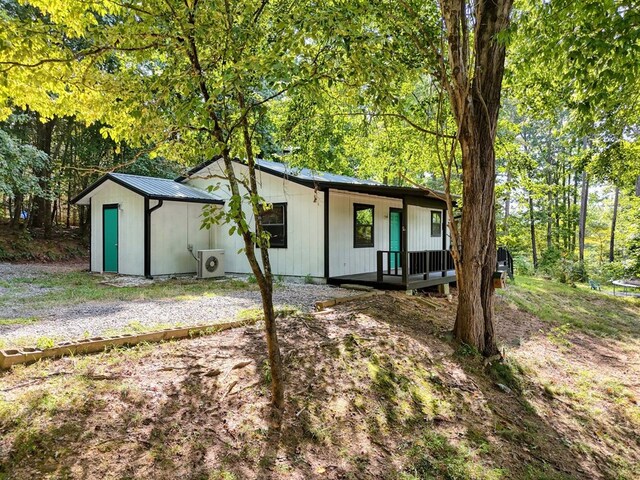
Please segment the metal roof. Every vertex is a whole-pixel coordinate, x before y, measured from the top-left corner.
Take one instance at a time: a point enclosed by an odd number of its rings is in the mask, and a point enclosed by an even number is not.
[[[256,164],[260,167],[275,171],[285,176],[294,177],[300,180],[314,182],[343,183],[353,185],[384,185],[380,183],[372,180],[366,180],[344,175],[333,174],[327,172],[317,171],[306,168],[292,167],[284,163],[270,161],[263,159],[256,159]]]
[[[413,197],[427,197],[439,202],[445,202],[445,194],[431,189],[408,186],[398,186],[388,185],[371,180],[365,180],[343,175],[339,175],[305,168],[292,167],[284,163],[270,161],[263,159],[256,159],[256,166],[257,170],[281,177],[311,188],[317,188],[321,190],[332,189],[342,190],[365,194],[398,198]],[[193,168],[185,175],[177,178],[175,182],[182,182],[222,158],[218,156]],[[238,163],[246,164],[237,159],[233,160]]]
[[[71,203],[76,203],[80,202],[92,191],[106,181],[110,180],[143,196],[150,199],[173,201],[183,201],[197,203],[222,204],[225,202],[218,196],[203,190],[169,179],[117,173],[108,173],[99,180],[87,188],[73,199]]]
[[[203,190],[168,179],[118,173],[111,173],[110,176],[117,178],[126,183],[142,191],[148,196],[152,198],[161,197],[165,199],[175,198],[180,199],[221,200],[221,198]]]

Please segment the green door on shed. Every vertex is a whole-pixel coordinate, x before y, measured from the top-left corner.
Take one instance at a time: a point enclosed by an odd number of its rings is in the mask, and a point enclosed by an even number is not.
[[[105,205],[103,209],[103,271],[108,272],[118,272],[118,205]]]
[[[390,232],[390,239],[389,250],[392,252],[400,252],[402,247],[401,242],[402,220],[402,212],[398,210],[392,209],[389,216]],[[399,256],[392,254],[391,253],[390,264],[390,268],[395,270],[396,264],[396,256],[399,262]]]

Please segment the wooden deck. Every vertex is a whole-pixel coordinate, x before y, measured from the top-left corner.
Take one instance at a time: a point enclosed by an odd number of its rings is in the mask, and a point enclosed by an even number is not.
[[[431,272],[426,280],[422,274],[409,276],[407,285],[402,283],[402,276],[383,275],[383,282],[378,282],[376,272],[371,272],[358,274],[330,277],[326,282],[332,285],[351,284],[370,286],[377,289],[388,290],[412,290],[434,286],[448,283],[452,283],[456,281],[455,270],[448,270],[444,276],[439,272]]]

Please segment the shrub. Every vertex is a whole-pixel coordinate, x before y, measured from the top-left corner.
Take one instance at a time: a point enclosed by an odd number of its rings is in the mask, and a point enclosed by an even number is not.
[[[539,263],[539,271],[558,279],[562,278],[565,269],[561,266],[562,254],[560,250],[553,246],[543,251]]]
[[[593,272],[593,277],[597,280],[601,282],[608,282],[612,280],[624,278],[626,273],[624,264],[620,261],[613,261],[615,262],[605,263],[598,269]]]
[[[577,261],[579,262],[568,262],[568,279],[572,282],[586,282],[588,279],[588,274],[587,269],[584,262]]]
[[[535,273],[535,269],[532,262],[528,257],[522,256],[518,256],[514,258],[514,268],[515,272],[519,275],[528,276],[533,276]]]

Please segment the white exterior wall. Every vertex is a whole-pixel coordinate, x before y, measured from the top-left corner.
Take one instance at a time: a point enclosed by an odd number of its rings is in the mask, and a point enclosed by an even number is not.
[[[343,191],[331,190],[329,201],[329,236],[330,264],[329,273],[331,277],[376,271],[376,250],[389,250],[389,208],[402,209],[402,200]],[[270,248],[270,257],[274,274],[279,275],[324,277],[324,193],[265,172],[256,171],[261,196],[269,203],[287,202],[287,248]],[[431,209],[408,205],[408,218],[403,221],[408,228],[408,250],[442,250],[442,237],[431,237]],[[232,225],[220,225],[211,227],[210,238],[210,248],[220,248],[225,250],[225,271],[232,273],[252,273],[244,253],[237,253],[244,245],[240,236],[227,234]],[[374,205],[374,247],[353,248],[353,219],[355,203]],[[185,182],[197,188],[205,189],[213,183],[221,186],[214,192],[226,200],[231,197],[227,181],[214,176],[224,176],[222,160],[218,160]],[[234,162],[235,173],[240,177],[249,173],[246,166]],[[245,205],[245,212],[249,221],[253,224],[253,215]]]
[[[119,204],[118,217],[118,273],[132,275],[144,275],[144,198],[137,194],[111,181],[108,180],[91,193],[91,271],[98,272],[103,272],[103,204]]]
[[[431,237],[431,211],[440,211],[444,221],[444,215],[443,210],[409,205],[407,214],[408,220],[408,251],[431,250],[442,250],[442,236],[436,237]],[[447,248],[449,248],[448,228],[445,224],[444,233],[447,237]]]
[[[329,209],[330,213],[329,232],[330,269],[329,273],[331,277],[352,274],[372,272],[376,271],[377,250],[389,250],[389,208],[402,208],[402,200],[398,199],[331,190],[329,198]],[[354,248],[354,203],[374,205],[374,247]]]
[[[269,250],[272,270],[275,275],[324,277],[324,192],[316,192],[312,189],[264,172],[256,171],[260,194],[269,203],[287,203],[287,248],[273,248]],[[227,234],[232,225],[221,225],[212,227],[212,248],[225,249],[225,271],[232,273],[252,273],[244,252],[236,253],[245,245],[242,239],[236,232],[232,235]],[[193,175],[186,183],[198,188],[205,189],[210,185],[218,183],[221,187],[214,192],[226,200],[231,197],[227,181],[213,177],[213,175],[223,175],[222,159]],[[239,177],[248,175],[248,167],[234,162],[235,173]],[[253,224],[254,219],[249,206],[245,205],[246,218]]]
[[[200,230],[202,219],[201,215],[204,205],[195,203],[164,201],[162,206],[151,213],[151,275],[162,275],[188,273],[195,273],[197,269],[197,263],[187,248],[188,244],[193,245],[193,256],[198,250],[211,249],[210,233],[207,229]],[[150,200],[151,209],[159,202],[155,200]]]

